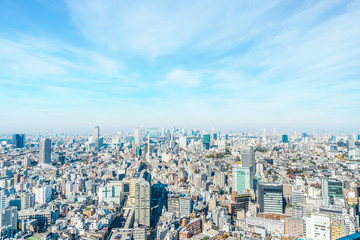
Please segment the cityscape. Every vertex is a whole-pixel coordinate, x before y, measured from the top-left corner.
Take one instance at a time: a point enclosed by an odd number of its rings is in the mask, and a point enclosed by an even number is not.
[[[336,135],[299,133],[285,134],[278,133],[275,129],[257,134],[213,131],[209,132],[192,129],[175,128],[170,129],[137,127],[134,131],[107,136],[101,134],[101,127],[95,126],[91,136],[81,136],[54,135],[46,137],[33,135],[17,134],[3,137],[0,142],[1,164],[0,194],[1,234],[3,238],[28,239],[215,239],[336,239],[357,233],[359,225],[359,192],[360,134]]]
[[[0,0],[0,240],[251,240],[360,240],[360,1],[352,0],[319,1],[315,0],[220,0],[151,0],[130,1],[112,0]]]

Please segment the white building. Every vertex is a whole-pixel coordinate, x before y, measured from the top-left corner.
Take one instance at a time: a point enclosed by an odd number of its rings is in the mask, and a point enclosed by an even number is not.
[[[180,215],[180,217],[187,217],[192,213],[193,207],[193,203],[192,199],[188,198],[180,198],[179,201],[180,211],[179,209]]]
[[[181,148],[186,148],[187,144],[187,137],[185,136],[180,136],[179,141],[181,142],[179,144]]]
[[[331,234],[330,228],[331,224],[329,215],[327,216],[312,214],[312,216],[306,218],[305,227],[305,232],[306,238],[316,240],[330,240],[330,232]]]
[[[151,208],[150,210],[151,187],[150,183],[143,178],[139,177],[136,181],[135,186],[135,220],[138,224],[146,226],[150,226],[150,214]]]
[[[51,201],[51,197],[52,191],[51,186],[43,186],[45,187],[37,188],[35,190],[35,202],[40,204],[44,204],[49,202]]]
[[[114,182],[110,182],[104,186],[100,187],[99,190],[99,202],[105,202],[109,203],[113,202],[117,204],[120,204],[122,200],[122,182],[120,181],[112,181]]]

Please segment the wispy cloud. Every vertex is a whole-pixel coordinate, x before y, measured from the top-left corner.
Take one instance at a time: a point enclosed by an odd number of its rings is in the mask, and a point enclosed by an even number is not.
[[[22,36],[18,37],[0,37],[0,74],[15,76],[18,78],[31,76],[38,77],[49,75],[71,75],[74,71],[107,75],[113,76],[119,74],[120,70],[124,70],[124,64],[119,60],[108,57],[96,52],[74,47],[57,40],[38,38],[37,41],[32,36]]]
[[[196,87],[200,85],[201,83],[201,77],[202,79],[201,73],[197,72],[180,69],[175,68],[177,69],[174,69],[166,75],[165,80],[166,81],[161,82],[162,84],[179,87],[186,87],[184,88],[192,87]]]
[[[0,87],[7,90],[0,93],[0,98],[5,102],[22,93],[30,99],[36,99],[33,104],[47,108],[47,103],[40,104],[42,98],[46,102],[52,101],[60,109],[61,104],[74,108],[87,105],[89,109],[93,106],[99,111],[125,112],[133,118],[128,124],[156,111],[159,121],[166,118],[168,122],[179,123],[194,116],[198,122],[213,122],[220,125],[266,125],[298,125],[314,123],[318,128],[325,121],[329,127],[339,122],[356,127],[352,120],[360,117],[360,112],[356,105],[360,100],[360,27],[360,1],[282,1],[278,0],[264,1],[192,1],[188,0],[172,2],[158,0],[152,1],[128,2],[112,0],[65,0],[68,17],[60,16],[59,21],[71,21],[67,31],[57,32],[45,24],[37,27],[44,30],[39,33],[26,33],[15,25],[10,24],[14,31],[0,35]],[[218,113],[209,120],[206,116],[210,113]]]
[[[128,49],[132,51],[152,57],[170,53],[181,48],[194,45],[208,48],[225,44],[237,44],[242,33],[251,28],[251,24],[249,20],[251,16],[261,15],[276,5],[279,1],[271,1],[249,4],[245,2],[224,1],[220,2],[216,1],[185,1],[169,3],[165,1],[139,2],[133,3],[114,1],[100,1],[96,0],[86,1],[67,1],[73,22],[84,35],[93,41],[106,46],[112,49]]]

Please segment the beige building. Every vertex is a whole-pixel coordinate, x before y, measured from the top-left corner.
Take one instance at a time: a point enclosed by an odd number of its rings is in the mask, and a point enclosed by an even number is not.
[[[331,223],[331,240],[335,240],[341,238],[342,236],[342,229],[341,225],[337,223],[333,223],[332,225]]]
[[[285,235],[289,235],[291,237],[296,238],[304,235],[304,222],[302,219],[296,218],[286,218],[285,221]]]

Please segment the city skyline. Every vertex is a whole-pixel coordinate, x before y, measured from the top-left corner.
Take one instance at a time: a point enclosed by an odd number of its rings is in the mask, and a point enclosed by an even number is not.
[[[356,1],[268,1],[264,2],[228,1],[215,2],[191,1],[172,2],[158,1],[131,3],[116,1],[61,1],[51,2],[35,0],[26,2],[6,1],[0,2],[0,106],[4,114],[0,121],[2,133],[87,132],[98,124],[106,133],[123,129],[131,130],[140,125],[191,128],[225,130],[260,131],[264,128],[282,131],[358,132],[360,89],[359,73],[360,65],[360,28],[360,3]]]

